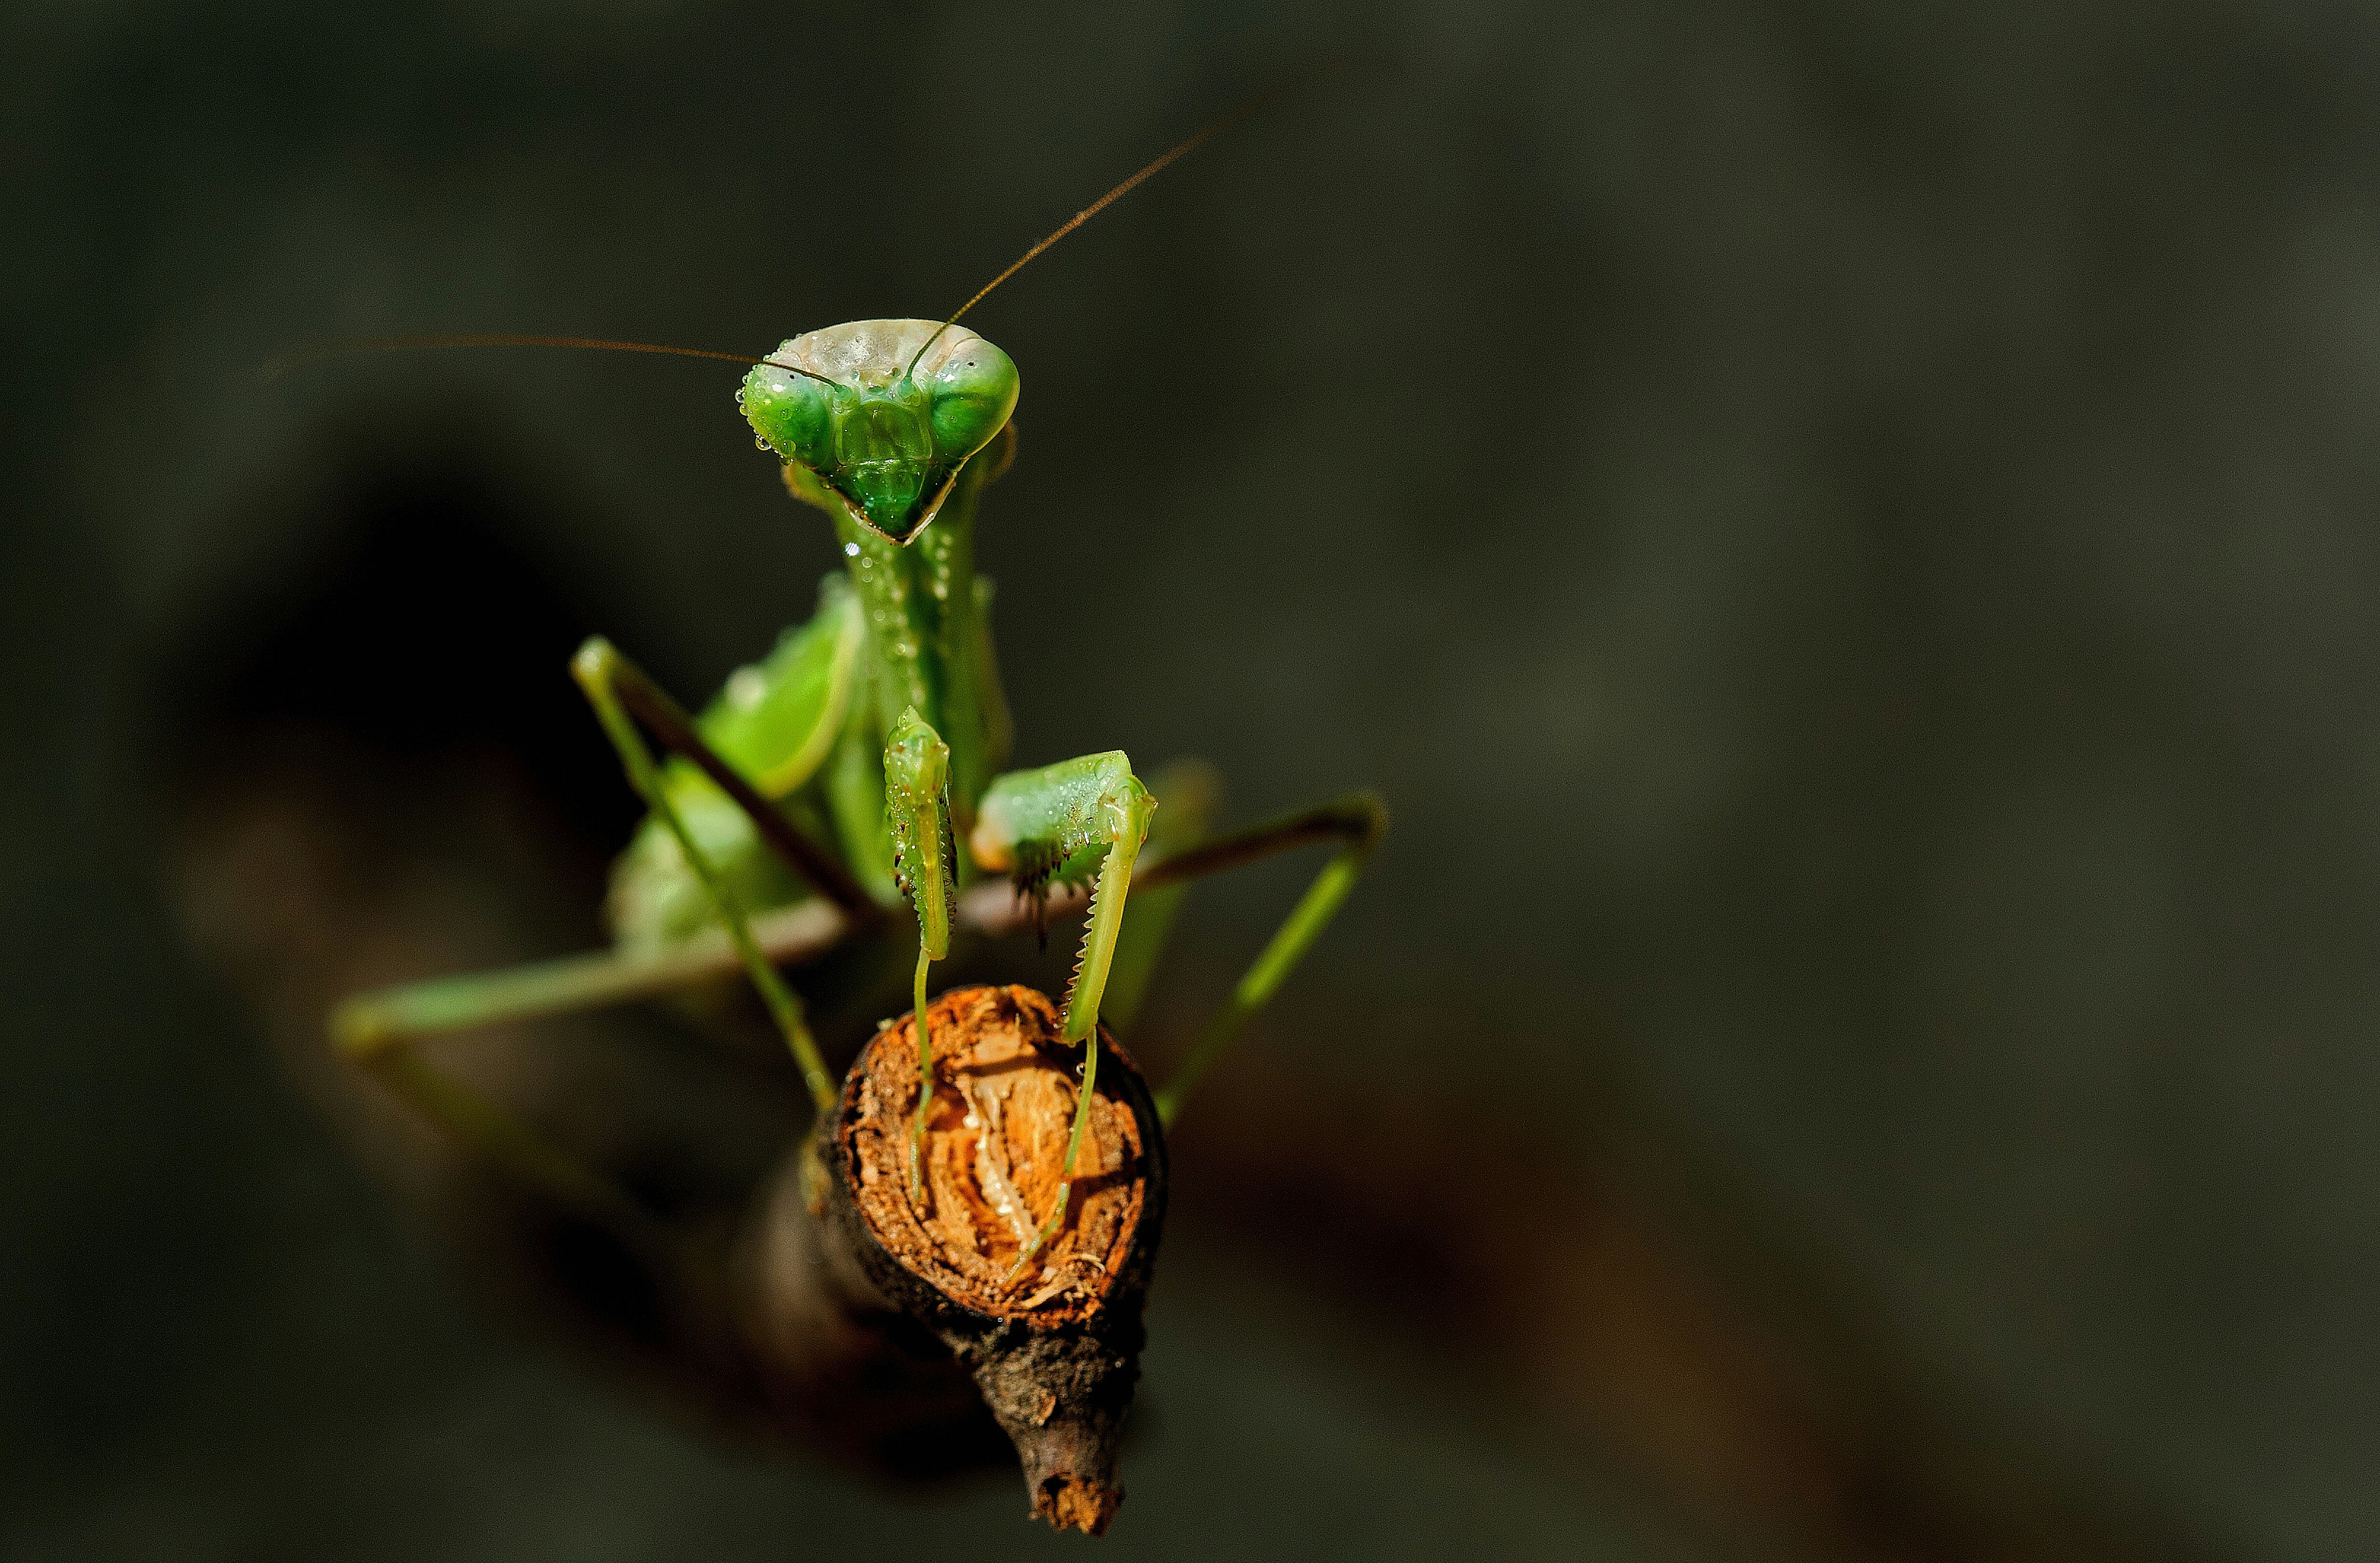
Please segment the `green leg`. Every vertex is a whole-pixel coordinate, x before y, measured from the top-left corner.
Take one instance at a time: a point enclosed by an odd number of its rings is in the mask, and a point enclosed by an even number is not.
[[[1165,885],[1227,870],[1314,841],[1338,840],[1340,846],[1237,986],[1228,1004],[1213,1017],[1156,1100],[1162,1124],[1170,1128],[1187,1095],[1212,1066],[1249,1017],[1268,1002],[1338,910],[1387,826],[1386,808],[1375,794],[1364,793],[1285,819],[1215,840],[1151,865],[1136,883]]]
[[[747,973],[775,1022],[801,1072],[821,1121],[833,1107],[836,1089],[806,1023],[800,1003],[759,949],[745,912],[701,852],[668,798],[655,763],[622,697],[624,688],[658,695],[644,676],[599,636],[589,641],[575,657],[572,670],[620,757],[631,785],[674,836],[683,856],[707,892]],[[779,816],[763,802],[753,815],[756,821]],[[735,778],[732,769],[722,767],[725,778]]]
[[[1087,1127],[1089,1105],[1093,1097],[1100,1047],[1096,1029],[1084,1039],[1085,1055],[1060,1182],[1048,1217],[1002,1277],[1003,1283],[1014,1280],[1056,1232],[1070,1207],[1072,1181]]]

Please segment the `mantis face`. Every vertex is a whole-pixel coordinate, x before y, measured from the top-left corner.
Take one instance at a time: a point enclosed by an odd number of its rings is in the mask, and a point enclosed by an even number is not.
[[[1005,353],[970,330],[929,321],[883,320],[845,323],[791,339],[750,370],[737,397],[761,445],[808,469],[845,499],[866,525],[897,542],[908,542],[931,521],[963,465],[1000,432],[1014,410],[1021,388],[1016,368]]]

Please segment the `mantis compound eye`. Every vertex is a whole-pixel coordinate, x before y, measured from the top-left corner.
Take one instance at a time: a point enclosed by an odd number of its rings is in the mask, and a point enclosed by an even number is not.
[[[738,394],[739,405],[760,442],[780,455],[817,471],[832,467],[832,399],[830,388],[820,381],[764,361],[749,370]]]
[[[1021,383],[1014,362],[1002,350],[980,337],[968,337],[930,371],[918,377],[930,396],[930,421],[937,457],[953,464],[973,454],[997,435],[1015,408]]]

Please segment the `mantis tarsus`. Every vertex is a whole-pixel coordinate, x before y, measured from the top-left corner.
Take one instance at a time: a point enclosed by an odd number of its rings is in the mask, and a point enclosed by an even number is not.
[[[428,1034],[667,992],[740,966],[759,995],[823,1118],[836,1093],[796,991],[776,969],[856,938],[897,938],[904,902],[915,919],[919,1094],[909,1145],[908,1195],[924,1198],[917,1156],[935,1084],[933,1045],[924,1023],[931,963],[950,956],[954,936],[997,919],[968,883],[1002,877],[1039,919],[1047,899],[1088,890],[1087,925],[1064,1004],[1062,1041],[1085,1048],[1057,1197],[1007,1271],[1018,1278],[1063,1221],[1096,1076],[1099,1018],[1127,1019],[1186,881],[1317,842],[1337,849],[1157,1098],[1167,1122],[1240,1027],[1272,995],[1342,903],[1386,823],[1380,802],[1367,792],[1247,831],[1143,854],[1160,804],[1120,751],[1003,772],[1012,737],[989,625],[990,586],[974,569],[978,501],[1013,454],[1019,373],[1007,355],[956,321],[1002,281],[1108,203],[1232,121],[1237,115],[1174,147],[1045,239],[946,321],[875,319],[796,336],[750,367],[736,397],[759,445],[779,457],[789,491],[830,518],[846,569],[821,584],[818,612],[691,717],[604,639],[588,641],[572,670],[649,813],[613,872],[611,952],[368,994],[344,1004],[334,1021],[337,1041],[431,1116],[550,1195],[620,1226],[645,1224],[627,1196],[496,1108],[433,1072],[407,1045]],[[375,345],[551,343],[649,351],[645,345],[509,337],[409,339]]]

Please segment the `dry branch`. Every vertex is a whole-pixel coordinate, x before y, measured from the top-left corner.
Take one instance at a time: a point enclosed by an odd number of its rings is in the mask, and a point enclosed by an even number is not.
[[[1016,1446],[1036,1513],[1057,1528],[1102,1533],[1123,1497],[1116,1472],[1118,1448],[1138,1372],[1144,1302],[1161,1226],[1167,1180],[1161,1132],[1146,1084],[1102,1027],[1103,1063],[1066,1216],[1049,1242],[1020,1269],[1015,1262],[1055,1202],[1074,1106],[1079,1048],[1060,1044],[1058,1010],[1032,988],[978,987],[953,991],[929,1005],[939,1078],[927,1137],[924,1199],[913,1204],[907,1190],[908,1128],[917,1092],[914,1015],[881,1031],[851,1067],[827,1143],[824,1224],[829,1252],[862,1274],[870,1294],[926,1326],[970,1371],[985,1402]]]

